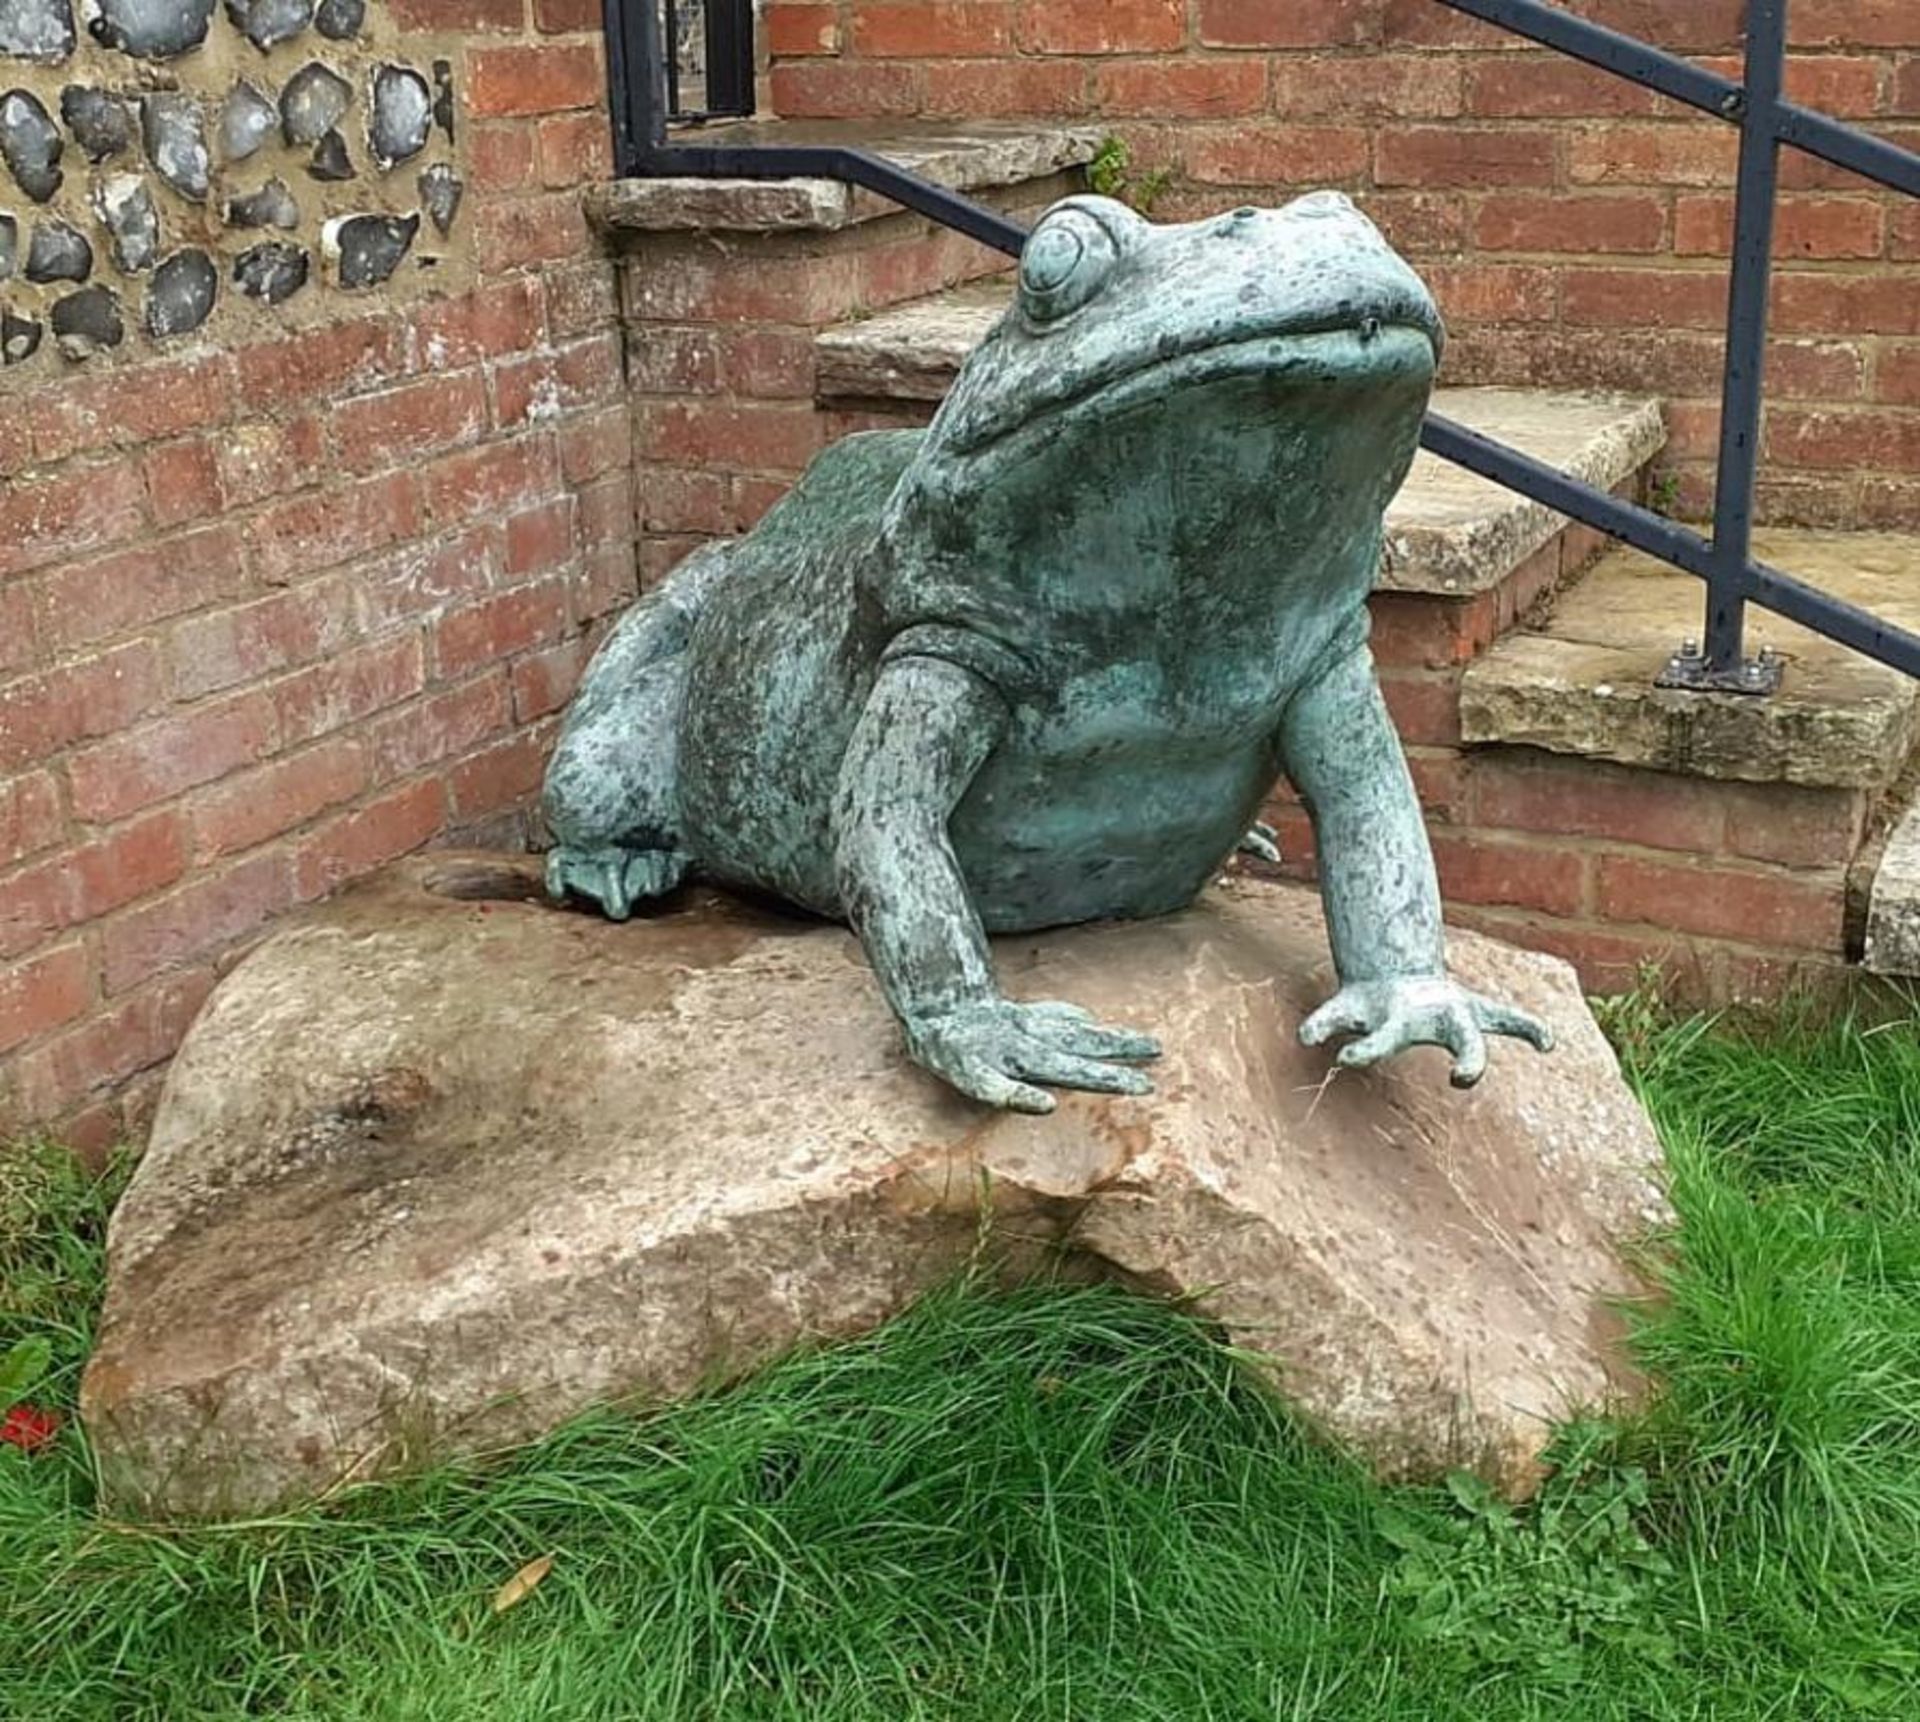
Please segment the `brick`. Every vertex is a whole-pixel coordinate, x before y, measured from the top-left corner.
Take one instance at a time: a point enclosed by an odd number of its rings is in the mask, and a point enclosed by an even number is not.
[[[1920,345],[1887,345],[1881,349],[1875,376],[1875,397],[1888,405],[1920,406]]]
[[[454,818],[470,819],[527,801],[540,791],[549,746],[543,735],[522,733],[507,737],[452,767],[446,777]]]
[[[173,699],[185,701],[253,681],[334,653],[356,636],[353,595],[346,583],[336,580],[312,583],[248,603],[195,616],[175,625],[167,635],[168,681]]]
[[[1724,329],[1727,312],[1728,288],[1724,272],[1713,270],[1570,268],[1561,277],[1561,303],[1564,320],[1571,325],[1641,327],[1653,324],[1667,328]]]
[[[497,519],[514,508],[552,495],[558,484],[557,454],[551,438],[535,436],[494,443],[442,458],[423,468],[419,476],[428,511],[437,527],[461,526],[478,519]]]
[[[1516,843],[1487,836],[1433,832],[1432,841],[1443,892],[1448,901],[1518,908],[1564,917],[1579,915],[1585,899],[1587,855],[1553,846]]]
[[[35,456],[48,464],[109,445],[131,446],[217,424],[233,411],[235,382],[229,360],[224,355],[113,369],[96,376],[63,379],[60,389],[47,391],[37,398],[31,419]]]
[[[328,823],[297,843],[293,865],[294,889],[299,901],[309,901],[329,893],[343,883],[425,845],[444,827],[447,812],[446,791],[439,779],[429,778],[396,788],[356,810]]]
[[[1517,49],[1523,45],[1518,38],[1426,0],[1387,0],[1381,30],[1382,41],[1389,48],[1409,47],[1426,48]]]
[[[585,623],[625,608],[640,590],[640,572],[633,545],[625,544],[590,553],[570,584],[571,609],[576,623]]]
[[[1651,91],[1608,73],[1556,55],[1513,54],[1475,63],[1467,80],[1465,106],[1467,113],[1486,118],[1588,118],[1649,116],[1658,110],[1659,98]]]
[[[1428,265],[1424,275],[1446,317],[1464,322],[1545,323],[1554,321],[1559,305],[1560,276],[1554,270],[1533,266],[1485,263],[1461,265]]]
[[[57,782],[50,772],[37,771],[0,783],[0,868],[5,868],[53,846],[63,836],[64,824]]]
[[[1837,870],[1829,881],[1785,874],[1672,864],[1608,854],[1599,859],[1598,900],[1602,916],[1611,921],[1644,924],[1751,944],[1820,950],[1843,948],[1844,878]]]
[[[514,578],[548,571],[563,566],[575,553],[574,500],[567,496],[514,514],[505,522],[505,575]]]
[[[92,995],[92,965],[83,946],[76,941],[39,955],[0,973],[0,1056],[75,1019],[89,1007]]]
[[[1395,592],[1378,592],[1371,601],[1373,655],[1380,666],[1394,668],[1450,668],[1470,661],[1492,643],[1497,626],[1497,608],[1491,593],[1464,600]]]
[[[1208,47],[1249,48],[1305,48],[1370,46],[1380,41],[1386,0],[1292,0],[1281,6],[1270,0],[1198,0],[1198,39]]]
[[[1920,411],[1863,409],[1831,411],[1794,407],[1776,407],[1767,414],[1766,449],[1771,459],[1789,465],[1833,470],[1870,469],[1880,472],[1920,472]]]
[[[223,524],[182,534],[159,544],[61,564],[40,577],[32,587],[40,636],[50,653],[64,656],[181,613],[217,603],[238,593],[246,582],[239,533]]]
[[[1448,193],[1401,192],[1363,194],[1362,206],[1393,245],[1404,253],[1417,255],[1461,251],[1467,247],[1468,204],[1466,198]]]
[[[410,315],[413,342],[422,366],[437,373],[521,352],[538,343],[542,332],[543,306],[541,283],[534,278],[518,278],[482,287],[456,299],[440,301],[419,308]]]
[[[522,656],[511,665],[511,685],[514,722],[524,725],[559,712],[572,698],[591,654],[588,640],[578,636],[547,649]]]
[[[1856,857],[1865,832],[1867,798],[1858,792],[1781,785],[1721,785],[1725,810],[1725,848],[1740,857],[1796,868],[1825,869],[1848,866]]]
[[[247,521],[246,534],[249,556],[258,579],[270,584],[287,583],[418,535],[421,524],[419,489],[410,471],[370,479],[322,494],[292,498],[272,506]]]
[[[923,90],[919,111],[929,118],[977,118],[983,116],[1019,116],[1072,117],[1088,112],[1091,106],[1088,64],[1070,59],[1011,59],[980,61],[935,61],[922,68]]]
[[[766,322],[813,327],[847,317],[854,308],[859,286],[859,260],[845,255],[756,257],[749,263],[727,255],[695,254],[675,258],[671,267],[636,269],[628,275],[630,311],[637,320],[726,325],[741,322]],[[649,351],[666,333],[650,329],[635,332],[635,377],[646,375]]]
[[[276,683],[269,691],[273,718],[283,746],[293,747],[348,727],[375,713],[410,699],[425,686],[425,642],[419,629],[349,651]]]
[[[19,1100],[29,1118],[52,1118],[90,1095],[160,1064],[173,1054],[213,987],[213,971],[204,968],[164,979],[125,998],[19,1057],[16,1069]]]
[[[1664,196],[1639,193],[1574,195],[1559,192],[1550,194],[1500,193],[1481,199],[1472,216],[1472,242],[1485,250],[1545,253],[1652,254],[1666,248],[1667,206]]]
[[[1624,184],[1651,186],[1731,186],[1736,174],[1738,137],[1732,128],[1704,121],[1638,125],[1622,124],[1572,132],[1569,137],[1568,173],[1575,185]]]
[[[1397,730],[1407,744],[1447,747],[1459,745],[1458,680],[1456,674],[1424,674],[1386,670],[1380,675],[1381,688]]]
[[[612,177],[612,130],[604,110],[593,108],[581,112],[542,118],[537,129],[538,172],[541,183],[550,188],[578,187]]]
[[[126,459],[84,466],[70,466],[45,479],[12,481],[0,489],[0,579],[70,556],[108,547],[134,535],[145,523],[146,485],[136,463]]]
[[[1340,126],[1294,126],[1260,123],[1222,131],[1197,132],[1185,140],[1186,169],[1195,179],[1212,184],[1291,186],[1318,185],[1360,179],[1367,173],[1371,154],[1371,134],[1361,128]]]
[[[856,64],[832,60],[780,62],[772,68],[769,79],[773,108],[784,116],[796,118],[849,118],[872,119],[910,116],[918,112],[921,78],[917,67],[898,62]]]
[[[1554,139],[1531,131],[1504,131],[1463,126],[1384,128],[1377,135],[1375,175],[1379,185],[1471,187],[1524,185],[1543,186],[1556,182]]]
[[[1273,71],[1273,110],[1281,119],[1353,121],[1363,118],[1412,118],[1453,116],[1461,113],[1463,81],[1459,62],[1447,57],[1406,55],[1345,58],[1310,57],[1275,61]]]
[[[1770,398],[1835,401],[1859,398],[1865,395],[1869,355],[1860,343],[1786,340],[1769,343],[1766,380]]]
[[[371,633],[426,617],[452,604],[473,598],[493,586],[504,570],[504,532],[491,523],[469,527],[446,539],[406,545],[356,570],[360,626]]]
[[[44,761],[73,743],[118,732],[162,704],[159,655],[150,641],[140,640],[0,686],[0,772],[11,773]]]
[[[184,874],[188,855],[185,824],[176,810],[166,809],[126,823],[86,843],[7,876],[0,884],[0,956],[31,948],[67,928],[93,920],[176,882]]]
[[[1185,0],[1047,0],[1046,4],[1026,9],[1022,19],[1021,45],[1026,51],[1048,54],[1164,53],[1179,49],[1185,37]]]
[[[273,703],[256,690],[207,703],[122,733],[74,755],[68,764],[74,815],[90,822],[113,820],[263,758],[277,740]]]
[[[536,182],[538,132],[518,122],[471,124],[468,129],[469,184],[474,193],[496,193],[531,189]]]
[[[720,468],[799,473],[821,447],[820,425],[810,405],[764,403],[712,404],[703,402],[643,401],[636,404],[636,456],[643,460],[712,464]]]
[[[502,362],[494,371],[495,419],[500,428],[511,430],[532,423],[555,419],[580,408],[609,401],[620,394],[622,378],[620,337],[610,329],[552,350]]]
[[[534,22],[537,30],[546,34],[582,33],[602,30],[604,21],[603,0],[534,0]]]
[[[1578,972],[1584,991],[1591,996],[1615,996],[1636,991],[1651,980],[1662,999],[1678,1007],[1703,1007],[1713,1003],[1712,964],[1716,948],[1699,946],[1673,933],[1633,932],[1581,922],[1537,919],[1512,912],[1448,904],[1447,923],[1464,926],[1521,948],[1540,951],[1571,963]]]
[[[568,484],[581,485],[605,473],[626,468],[632,464],[632,427],[630,411],[623,405],[594,414],[576,418],[557,429],[557,440],[562,477]]]
[[[838,54],[842,48],[837,5],[813,0],[768,0],[762,26],[768,54],[776,58]]]
[[[638,475],[639,527],[643,533],[695,533],[711,536],[726,536],[738,530],[732,483],[726,473],[709,470],[648,466]]]
[[[551,642],[563,632],[567,622],[568,606],[564,582],[548,580],[511,589],[443,616],[433,629],[436,674],[443,678],[458,677],[478,667]]]
[[[240,404],[255,411],[268,412],[339,398],[402,376],[409,368],[405,326],[394,319],[373,316],[332,324],[285,338],[242,348],[236,356]]]
[[[39,636],[34,589],[23,581],[0,585],[0,674],[44,663],[43,649]]]
[[[1777,333],[1920,336],[1920,286],[1908,272],[1882,271],[1853,275],[1786,271],[1776,278],[1773,325]]]
[[[302,417],[285,420],[263,420],[230,427],[214,443],[220,488],[230,508],[243,508],[313,486],[324,479],[326,464],[325,435],[317,418]]]
[[[1007,52],[1012,42],[1012,5],[1006,0],[858,0],[851,13],[852,51],[865,56],[921,59],[995,56]]]
[[[260,930],[269,919],[292,903],[292,886],[287,855],[276,848],[256,854],[218,873],[199,873],[180,888],[107,923],[100,933],[104,990],[110,997],[127,991],[161,973],[213,954]]]
[[[488,274],[502,274],[592,253],[596,243],[586,220],[580,197],[574,192],[548,192],[535,195],[496,198],[478,206],[475,222],[475,252],[481,270]]]
[[[353,799],[367,787],[369,772],[365,749],[357,738],[337,738],[230,778],[194,795],[189,802],[194,863],[201,866],[241,853],[301,827],[326,810]]]
[[[1725,821],[1712,785],[1660,773],[1503,749],[1476,755],[1472,772],[1473,818],[1476,825],[1549,837],[1593,838],[1645,847],[1709,855],[1722,847]]]
[[[1675,7],[1670,0],[1584,0],[1572,9],[1595,22],[1674,52],[1705,52],[1737,46],[1743,38],[1746,0],[1687,0],[1684,7]]]
[[[484,375],[475,369],[428,377],[342,403],[333,413],[333,429],[341,467],[351,473],[370,473],[412,463],[418,457],[470,444],[488,428],[489,412]]]
[[[598,44],[546,44],[487,47],[469,51],[465,94],[468,107],[477,118],[526,117],[601,106],[607,90]]]
[[[1261,61],[1242,59],[1177,60],[1132,60],[1100,65],[1094,75],[1094,98],[1103,116],[1118,117],[1134,116],[1195,118],[1235,116],[1260,112],[1267,103],[1267,72]]]
[[[480,32],[523,31],[526,21],[526,0],[392,0],[391,9],[395,21],[403,30]]]
[[[557,266],[544,272],[541,282],[546,300],[550,336],[558,342],[619,327],[618,268],[607,259],[595,259],[584,262]],[[520,349],[532,344],[530,340],[514,343]]]
[[[214,444],[202,438],[169,442],[147,451],[142,460],[142,472],[148,495],[148,513],[155,525],[163,529],[191,521],[217,517],[225,506]]]
[[[435,692],[385,717],[370,728],[369,743],[375,782],[389,784],[469,751],[509,726],[513,716],[507,673],[495,666],[459,685]]]
[[[1780,200],[1775,246],[1779,256],[1824,260],[1867,259],[1880,257],[1886,248],[1887,212],[1882,202],[1867,198],[1790,198]],[[1679,255],[1728,256],[1732,247],[1733,203],[1724,197],[1681,197],[1675,204],[1674,252]]]
[[[1909,0],[1799,0],[1790,17],[1790,41],[1797,46],[1854,48],[1882,47],[1912,50],[1920,40]]]

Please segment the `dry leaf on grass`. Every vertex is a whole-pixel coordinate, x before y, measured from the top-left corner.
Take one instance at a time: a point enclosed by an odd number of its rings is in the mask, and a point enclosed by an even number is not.
[[[516,1573],[493,1597],[492,1610],[497,1615],[512,1609],[532,1594],[548,1576],[554,1565],[555,1556],[547,1555],[530,1562]]]

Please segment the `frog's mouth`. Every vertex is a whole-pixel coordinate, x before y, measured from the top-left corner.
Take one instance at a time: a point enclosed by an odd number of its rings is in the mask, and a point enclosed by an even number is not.
[[[1244,337],[1150,356],[1118,374],[1094,375],[1081,388],[1067,388],[1034,404],[1018,423],[984,425],[958,445],[962,451],[978,450],[1031,432],[1042,433],[1070,418],[1107,418],[1199,388],[1257,378],[1334,385],[1400,375],[1429,384],[1438,364],[1445,339],[1437,317],[1411,306],[1374,315],[1341,314]]]

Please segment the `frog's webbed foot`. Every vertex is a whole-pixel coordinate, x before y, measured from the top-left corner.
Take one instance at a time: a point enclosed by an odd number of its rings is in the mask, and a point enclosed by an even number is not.
[[[1148,1035],[1098,1025],[1089,1013],[1070,1004],[1054,1002],[1020,1003],[995,998],[906,1023],[909,1048],[915,1060],[963,1092],[990,1105],[1033,1114],[1052,1113],[1057,1101],[1036,1083],[1109,1094],[1144,1095],[1153,1091],[1149,1078],[1129,1065],[1159,1057],[1160,1044]]]
[[[1239,845],[1239,853],[1249,855],[1276,866],[1283,864],[1283,856],[1279,846],[1278,833],[1272,826],[1264,822],[1259,822],[1248,832]]]
[[[1472,994],[1444,976],[1419,976],[1350,985],[1301,1025],[1300,1038],[1306,1046],[1318,1046],[1340,1035],[1360,1035],[1337,1054],[1337,1064],[1351,1069],[1375,1064],[1417,1045],[1444,1046],[1454,1055],[1453,1085],[1470,1089],[1483,1078],[1488,1064],[1487,1033],[1522,1039],[1543,1053],[1553,1050],[1554,1038],[1551,1028],[1526,1012]]]
[[[670,894],[686,876],[691,864],[688,857],[674,850],[637,850],[615,847],[589,849],[563,845],[548,852],[546,882],[549,895],[557,902],[574,895],[594,901],[613,921],[627,921],[638,903]]]

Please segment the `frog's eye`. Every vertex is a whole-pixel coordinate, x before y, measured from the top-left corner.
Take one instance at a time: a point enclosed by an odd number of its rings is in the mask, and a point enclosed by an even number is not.
[[[1057,212],[1042,223],[1028,241],[1022,256],[1020,278],[1024,303],[1030,316],[1042,322],[1062,318],[1087,303],[1101,289],[1119,258],[1119,246],[1103,224],[1083,210],[1069,209]]]

